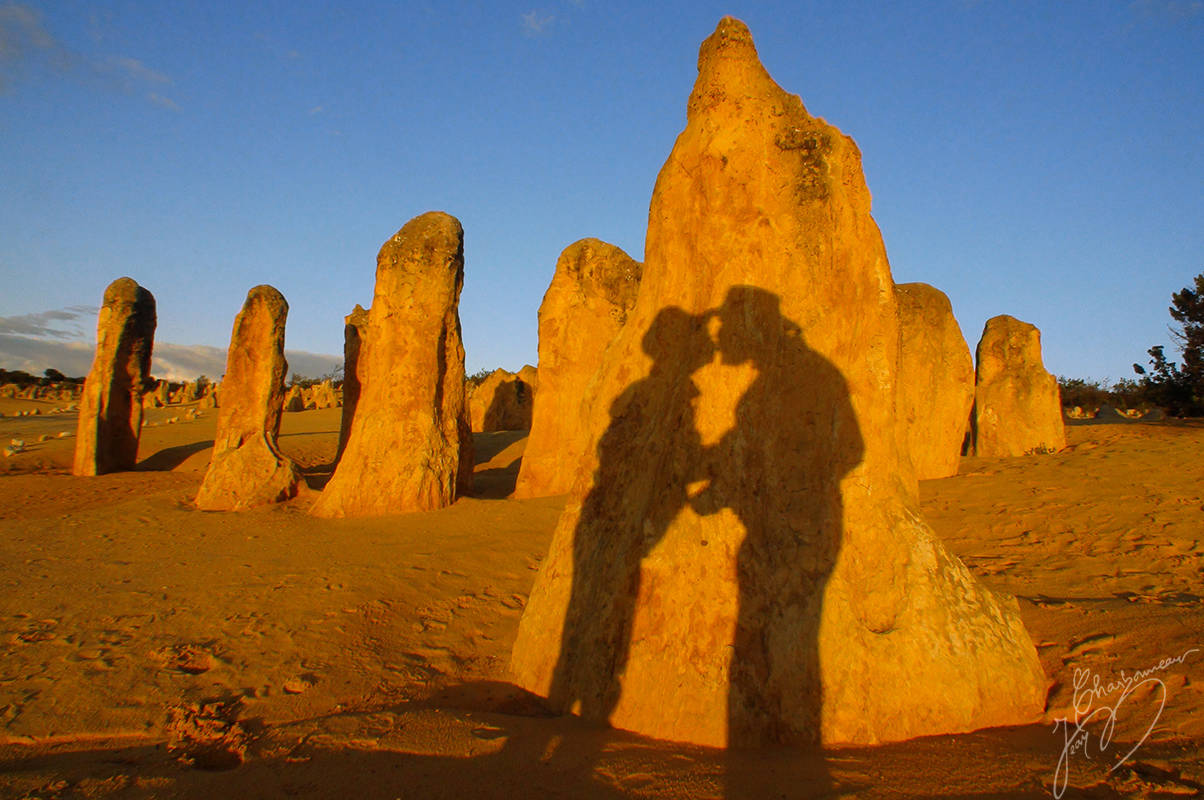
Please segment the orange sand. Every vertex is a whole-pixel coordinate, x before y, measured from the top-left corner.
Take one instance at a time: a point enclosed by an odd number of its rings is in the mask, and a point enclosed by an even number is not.
[[[216,410],[189,421],[180,407],[149,410],[139,472],[84,478],[67,475],[74,438],[36,440],[76,428],[73,413],[11,418],[16,410],[62,404],[0,399],[0,446],[24,438],[28,451],[0,461],[0,797],[28,797],[693,797],[918,796],[1050,796],[1066,734],[1053,721],[1072,713],[1075,677],[1106,682],[1187,654],[1150,676],[1161,679],[1131,693],[1116,710],[1116,738],[1100,752],[1101,709],[1115,707],[1122,691],[1078,696],[1096,712],[1086,749],[1069,755],[1066,797],[1182,796],[1202,792],[1204,728],[1204,457],[1204,425],[1197,423],[1075,424],[1067,451],[1046,457],[964,460],[960,476],[921,484],[924,512],[939,535],[987,584],[1015,595],[1052,683],[1046,724],[817,754],[785,750],[732,753],[657,742],[544,714],[539,704],[506,683],[505,664],[521,610],[563,499],[508,500],[526,439],[515,433],[477,434],[477,493],[442,511],[371,520],[317,520],[304,513],[330,474],[340,409],[285,414],[280,444],[306,471],[309,486],[291,503],[239,514],[197,512],[190,506],[208,461]],[[1108,772],[1157,718],[1152,731],[1122,767]]]

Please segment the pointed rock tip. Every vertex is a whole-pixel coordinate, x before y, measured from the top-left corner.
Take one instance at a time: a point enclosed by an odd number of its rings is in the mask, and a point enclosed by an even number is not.
[[[713,34],[704,41],[700,49],[700,67],[708,57],[719,56],[757,59],[757,54],[750,30],[744,22],[734,17],[725,16],[719,22]]]

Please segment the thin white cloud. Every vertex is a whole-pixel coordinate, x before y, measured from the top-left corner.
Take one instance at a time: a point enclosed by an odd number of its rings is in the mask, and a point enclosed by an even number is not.
[[[0,5],[0,93],[10,92],[27,69],[49,66],[55,72],[74,76],[76,80],[95,80],[114,89],[133,94],[150,85],[160,86],[172,83],[169,76],[149,66],[140,60],[126,55],[90,56],[77,53],[56,39],[44,26],[38,12],[25,5],[12,2]],[[144,96],[154,104],[178,110],[178,105],[168,99],[169,106],[163,103],[164,96],[148,91]]]
[[[537,11],[534,10],[521,14],[521,27],[524,34],[528,36],[537,36],[543,34],[553,23],[556,18],[552,15],[541,16]]]
[[[183,345],[156,342],[153,351],[152,373],[155,377],[181,381],[192,380],[201,375],[217,381],[225,373],[227,353],[225,349],[203,345]],[[316,378],[330,373],[344,362],[342,357],[301,351],[285,350],[285,357],[288,363],[288,376],[297,373],[310,378]]]
[[[106,63],[116,71],[125,73],[132,80],[150,83],[163,84],[171,83],[171,79],[164,74],[148,67],[140,60],[124,56],[107,58]]]
[[[147,92],[147,99],[154,104],[162,108],[173,111],[180,111],[179,105],[170,98],[154,92]]]
[[[0,5],[0,93],[9,91],[23,68],[29,61],[41,57],[53,56],[62,49],[55,40],[43,26],[37,12],[25,6],[14,3]]]
[[[85,376],[91,367],[95,349],[94,341],[47,339],[0,332],[0,368],[25,371],[40,376],[47,368],[54,368],[69,376]],[[166,342],[156,342],[153,349],[152,375],[157,378],[178,381],[193,380],[202,374],[217,381],[225,370],[227,352],[221,348],[203,345],[182,345]],[[289,365],[288,374],[299,373],[307,377],[316,378],[331,373],[344,362],[341,356],[286,350],[285,355]]]
[[[308,110],[308,115],[313,116],[322,113],[325,109],[323,105],[317,105]]]

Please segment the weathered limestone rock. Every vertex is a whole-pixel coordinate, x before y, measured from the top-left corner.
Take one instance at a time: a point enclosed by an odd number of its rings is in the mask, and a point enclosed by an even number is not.
[[[529,365],[524,365],[517,374],[518,378],[529,387],[533,394],[537,393],[539,385],[538,370],[535,366]]]
[[[332,477],[311,512],[320,517],[372,516],[445,507],[470,486],[473,464],[471,435],[465,398],[464,355],[457,305],[463,281],[463,231],[457,219],[441,212],[431,212],[412,219],[382,247],[378,257],[375,291],[355,371],[362,385],[345,448]]]
[[[953,313],[948,297],[938,289],[923,283],[896,284],[895,291],[899,314],[900,348],[897,407],[902,447],[910,456],[916,478],[920,480],[957,475],[966,426],[974,399],[974,365],[968,346]]]
[[[687,123],[658,178],[650,209],[644,272],[635,307],[604,357],[588,426],[593,436],[522,617],[510,664],[517,683],[559,707],[651,736],[719,746],[802,740],[829,743],[869,743],[1036,720],[1043,708],[1046,681],[1015,604],[979,584],[921,520],[908,459],[899,456],[894,404],[899,338],[893,283],[854,142],[779,88],[761,66],[744,23],[726,17],[702,47]]]
[[[305,410],[304,397],[302,387],[297,384],[292,384],[284,395],[282,401],[282,407],[284,412],[297,412]]]
[[[206,387],[204,392],[198,402],[198,407],[203,409],[208,408],[217,408],[218,404],[217,400],[218,386],[210,382]]]
[[[534,396],[533,389],[515,374],[498,368],[468,391],[468,400],[471,428],[473,432],[483,432],[530,429]]]
[[[296,495],[300,474],[294,463],[279,452],[277,441],[281,420],[287,362],[283,356],[288,305],[279,291],[269,285],[259,285],[250,290],[241,311],[235,319],[223,383],[223,402],[218,414],[213,455],[196,500],[197,507],[203,510],[239,510],[289,499]]]
[[[624,324],[635,302],[643,267],[619,248],[596,239],[583,239],[568,246],[559,257],[554,276],[539,308],[539,378],[541,386],[534,408],[531,428],[516,484],[515,497],[551,496],[568,492],[578,465],[590,444],[591,433],[581,422],[589,418],[594,399],[592,383],[602,363],[604,351]]]
[[[74,475],[94,475],[131,469],[135,466],[142,419],[142,395],[149,376],[154,334],[157,322],[154,296],[129,277],[118,278],[107,287],[98,319],[97,350],[81,396],[73,468]]]
[[[987,321],[976,354],[977,363],[975,404],[973,417],[975,452],[979,456],[1012,456],[1057,451],[1067,446],[1061,411],[1060,392],[1056,378],[1044,369],[1041,355],[1040,332],[1035,326],[1002,314]]]
[[[368,312],[357,303],[351,314],[345,316],[344,371],[342,408],[336,464],[344,451],[359,400],[362,382],[360,371],[360,352],[364,336],[367,329]]]
[[[316,409],[325,409],[337,407],[338,401],[332,382],[329,380],[325,380],[311,387],[311,401]]]
[[[169,395],[170,389],[169,382],[165,380],[160,380],[156,382],[152,395],[154,399],[155,407],[164,407],[168,405],[169,401]]]

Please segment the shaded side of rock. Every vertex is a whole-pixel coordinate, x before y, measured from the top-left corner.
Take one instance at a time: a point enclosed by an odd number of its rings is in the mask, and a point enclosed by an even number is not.
[[[514,373],[498,368],[469,390],[468,400],[471,430],[475,432],[526,430],[530,428],[534,398],[533,388]]]
[[[360,352],[368,321],[368,312],[357,303],[351,314],[345,316],[344,345],[343,398],[338,447],[336,461],[342,457],[358,403],[361,390],[360,359]]]

